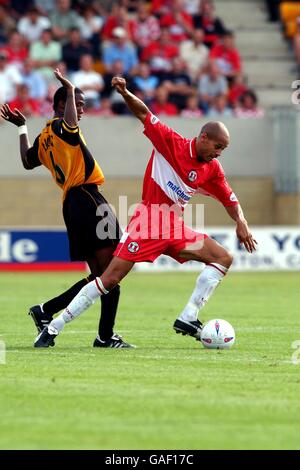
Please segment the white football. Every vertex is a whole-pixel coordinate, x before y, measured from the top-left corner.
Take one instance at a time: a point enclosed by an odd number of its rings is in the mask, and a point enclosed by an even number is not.
[[[201,332],[201,342],[205,348],[214,349],[228,349],[234,344],[235,340],[235,333],[234,329],[230,323],[224,320],[220,319],[213,319],[206,323],[203,328]]]

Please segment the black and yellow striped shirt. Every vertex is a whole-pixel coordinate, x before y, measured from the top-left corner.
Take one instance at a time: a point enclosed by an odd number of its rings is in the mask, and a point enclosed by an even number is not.
[[[84,138],[78,126],[76,127],[71,127],[65,122],[63,118],[55,118],[47,122],[46,126],[35,140],[34,145],[27,151],[27,160],[36,166],[43,165],[48,168],[57,184],[63,191],[63,200],[68,190],[72,187],[84,184],[94,184],[101,185],[104,181],[104,176],[100,167],[87,148]]]

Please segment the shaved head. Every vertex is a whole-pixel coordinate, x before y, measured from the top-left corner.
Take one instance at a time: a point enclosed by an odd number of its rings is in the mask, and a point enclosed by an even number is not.
[[[200,135],[204,133],[206,133],[209,139],[216,140],[214,141],[224,138],[229,139],[229,132],[225,125],[222,122],[218,121],[212,121],[207,123],[201,128]]]
[[[221,155],[222,151],[226,149],[229,145],[230,137],[229,132],[227,128],[222,122],[216,121],[212,121],[205,124],[202,128],[199,135],[196,140],[196,145],[197,159],[200,161],[209,162],[215,158],[217,158]]]

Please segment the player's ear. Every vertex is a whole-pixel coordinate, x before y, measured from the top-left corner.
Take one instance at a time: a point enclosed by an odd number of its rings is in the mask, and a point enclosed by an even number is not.
[[[63,114],[65,109],[65,106],[66,102],[62,100],[59,100],[57,107],[57,111],[61,114]]]
[[[205,142],[208,140],[208,137],[206,132],[202,132],[200,135],[200,141]]]

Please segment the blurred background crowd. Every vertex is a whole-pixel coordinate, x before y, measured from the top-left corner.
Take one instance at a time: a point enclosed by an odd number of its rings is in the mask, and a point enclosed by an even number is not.
[[[243,62],[236,44],[234,31],[228,29],[217,13],[213,0],[155,0],[150,2],[135,0],[72,1],[68,0],[0,0],[0,100],[20,109],[27,117],[34,116],[52,117],[52,97],[58,85],[53,76],[53,68],[57,66],[86,94],[86,112],[105,116],[122,115],[128,112],[122,98],[111,86],[111,78],[115,75],[125,76],[129,89],[139,96],[158,115],[191,117],[206,116],[216,119],[226,116],[249,117],[262,117],[265,111],[258,104],[256,95],[243,71]],[[267,0],[271,21],[277,21],[279,0]],[[295,47],[298,51],[300,68],[300,41],[295,39]]]

